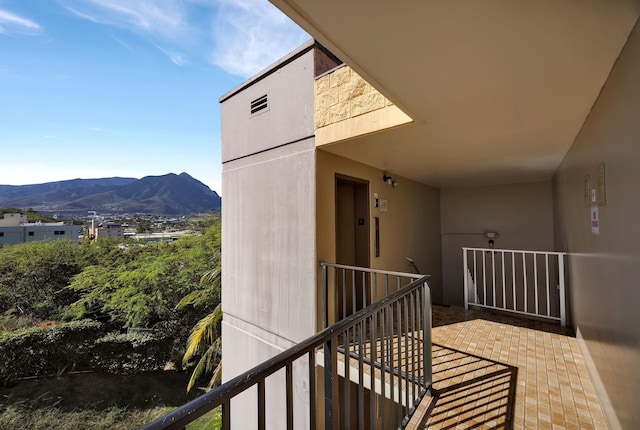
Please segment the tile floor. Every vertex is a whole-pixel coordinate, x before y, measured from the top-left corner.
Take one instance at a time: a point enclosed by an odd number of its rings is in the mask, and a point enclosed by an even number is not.
[[[490,312],[433,306],[433,397],[425,397],[406,429],[412,430],[425,429],[498,429],[533,430],[588,429],[607,430],[606,422],[586,370],[575,338],[570,331],[553,324],[524,320]]]

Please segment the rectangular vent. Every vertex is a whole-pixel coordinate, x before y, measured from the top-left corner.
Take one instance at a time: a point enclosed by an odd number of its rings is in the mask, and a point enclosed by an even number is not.
[[[267,95],[266,94],[252,101],[251,102],[251,114],[254,114],[260,111],[267,109],[268,105]]]

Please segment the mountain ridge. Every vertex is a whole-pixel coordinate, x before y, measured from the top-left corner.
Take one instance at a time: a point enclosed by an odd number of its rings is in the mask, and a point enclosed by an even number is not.
[[[221,198],[217,193],[201,182],[182,171],[178,176],[174,173],[156,176],[146,176],[140,179],[119,177],[92,179],[77,179],[26,185],[0,185],[0,205],[21,208],[31,208],[41,211],[75,211],[80,212],[91,210],[106,212],[121,212],[146,213],[168,215],[185,215],[218,209],[221,205]]]

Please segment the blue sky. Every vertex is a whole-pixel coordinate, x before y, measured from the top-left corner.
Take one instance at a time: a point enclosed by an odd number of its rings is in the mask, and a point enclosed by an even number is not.
[[[307,35],[266,0],[0,0],[0,184],[21,185],[68,179],[119,176],[136,177],[187,172],[220,193],[220,114],[219,97],[309,39]]]

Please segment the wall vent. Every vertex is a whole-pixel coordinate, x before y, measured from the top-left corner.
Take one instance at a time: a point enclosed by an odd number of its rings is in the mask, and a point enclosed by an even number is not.
[[[251,114],[254,114],[267,109],[268,107],[268,99],[267,94],[264,95],[252,101],[251,100],[250,109]]]

